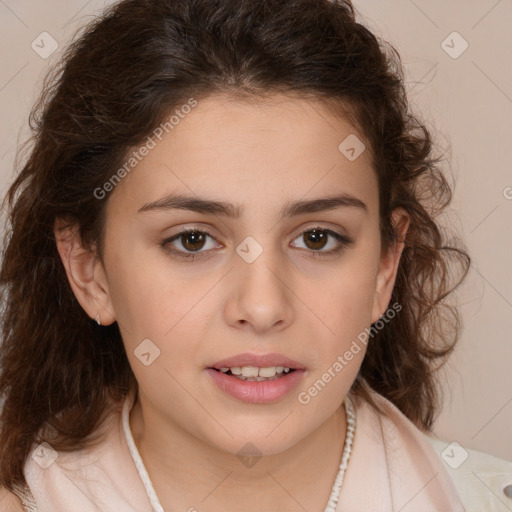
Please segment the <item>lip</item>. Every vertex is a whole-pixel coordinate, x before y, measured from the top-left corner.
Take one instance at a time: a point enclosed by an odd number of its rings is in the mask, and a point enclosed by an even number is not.
[[[205,369],[206,373],[210,375],[220,390],[243,402],[255,404],[263,404],[274,403],[280,400],[290,393],[293,389],[297,387],[305,372],[305,369],[297,369],[277,379],[268,381],[244,381],[215,369],[210,367]],[[223,363],[229,360],[221,361]]]
[[[207,368],[213,368],[217,370],[224,368],[250,366],[263,368],[262,367],[282,366],[297,370],[305,370],[304,365],[297,361],[289,358],[277,353],[260,354],[248,353],[242,353],[216,362]]]

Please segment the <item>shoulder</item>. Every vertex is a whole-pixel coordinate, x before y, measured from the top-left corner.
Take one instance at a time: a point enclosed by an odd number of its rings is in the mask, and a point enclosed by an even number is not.
[[[464,447],[456,442],[445,441],[435,437],[433,433],[426,433],[413,424],[394,404],[384,397],[371,390],[372,397],[385,415],[382,419],[382,425],[386,434],[387,441],[396,448],[409,446],[413,452],[416,465],[430,464],[456,492],[466,512],[502,512],[506,510],[512,510],[512,462],[481,452]],[[411,472],[415,469],[411,466]],[[378,415],[376,411],[372,414]]]
[[[426,438],[444,463],[468,512],[484,510],[488,512],[497,512],[512,509],[512,462],[488,454],[464,447],[456,441],[451,442],[436,438],[432,435],[424,434]]]
[[[0,487],[0,509],[5,512],[24,512],[24,508],[20,500],[17,495],[3,487]]]

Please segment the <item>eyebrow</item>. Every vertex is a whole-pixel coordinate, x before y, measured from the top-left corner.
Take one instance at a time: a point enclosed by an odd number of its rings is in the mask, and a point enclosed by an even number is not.
[[[204,214],[213,214],[236,219],[240,218],[244,208],[235,204],[179,194],[171,194],[162,198],[144,205],[138,210],[138,213],[153,211],[165,211],[175,209],[179,209],[192,211]],[[363,201],[352,195],[345,193],[344,194],[333,196],[309,200],[289,201],[283,207],[280,213],[281,219],[288,217],[304,214],[331,210],[343,207],[348,207],[360,209],[366,214],[368,211],[368,207]]]

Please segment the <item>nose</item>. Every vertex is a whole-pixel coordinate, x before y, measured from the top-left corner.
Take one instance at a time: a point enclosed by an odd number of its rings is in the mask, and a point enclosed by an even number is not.
[[[286,278],[287,275],[278,256],[272,258],[269,250],[265,250],[253,263],[248,263],[236,255],[235,265],[228,278],[231,284],[225,306],[225,317],[228,324],[239,329],[250,330],[255,333],[278,332],[288,327],[293,321],[294,313],[292,300],[294,296],[292,289]]]

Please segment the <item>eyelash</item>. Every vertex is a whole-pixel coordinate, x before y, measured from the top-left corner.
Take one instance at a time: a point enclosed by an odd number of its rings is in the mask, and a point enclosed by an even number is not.
[[[205,228],[197,229],[192,228],[181,231],[170,238],[163,239],[160,244],[164,249],[167,252],[176,257],[191,261],[202,258],[207,257],[207,251],[187,252],[173,248],[170,243],[180,238],[184,235],[191,233],[205,234],[215,240],[215,236]],[[331,236],[336,239],[339,243],[337,248],[326,251],[322,251],[306,250],[311,253],[311,256],[315,258],[321,258],[341,253],[345,248],[353,244],[353,239],[329,229],[318,226],[310,226],[299,234],[299,236],[314,230],[318,230]]]

